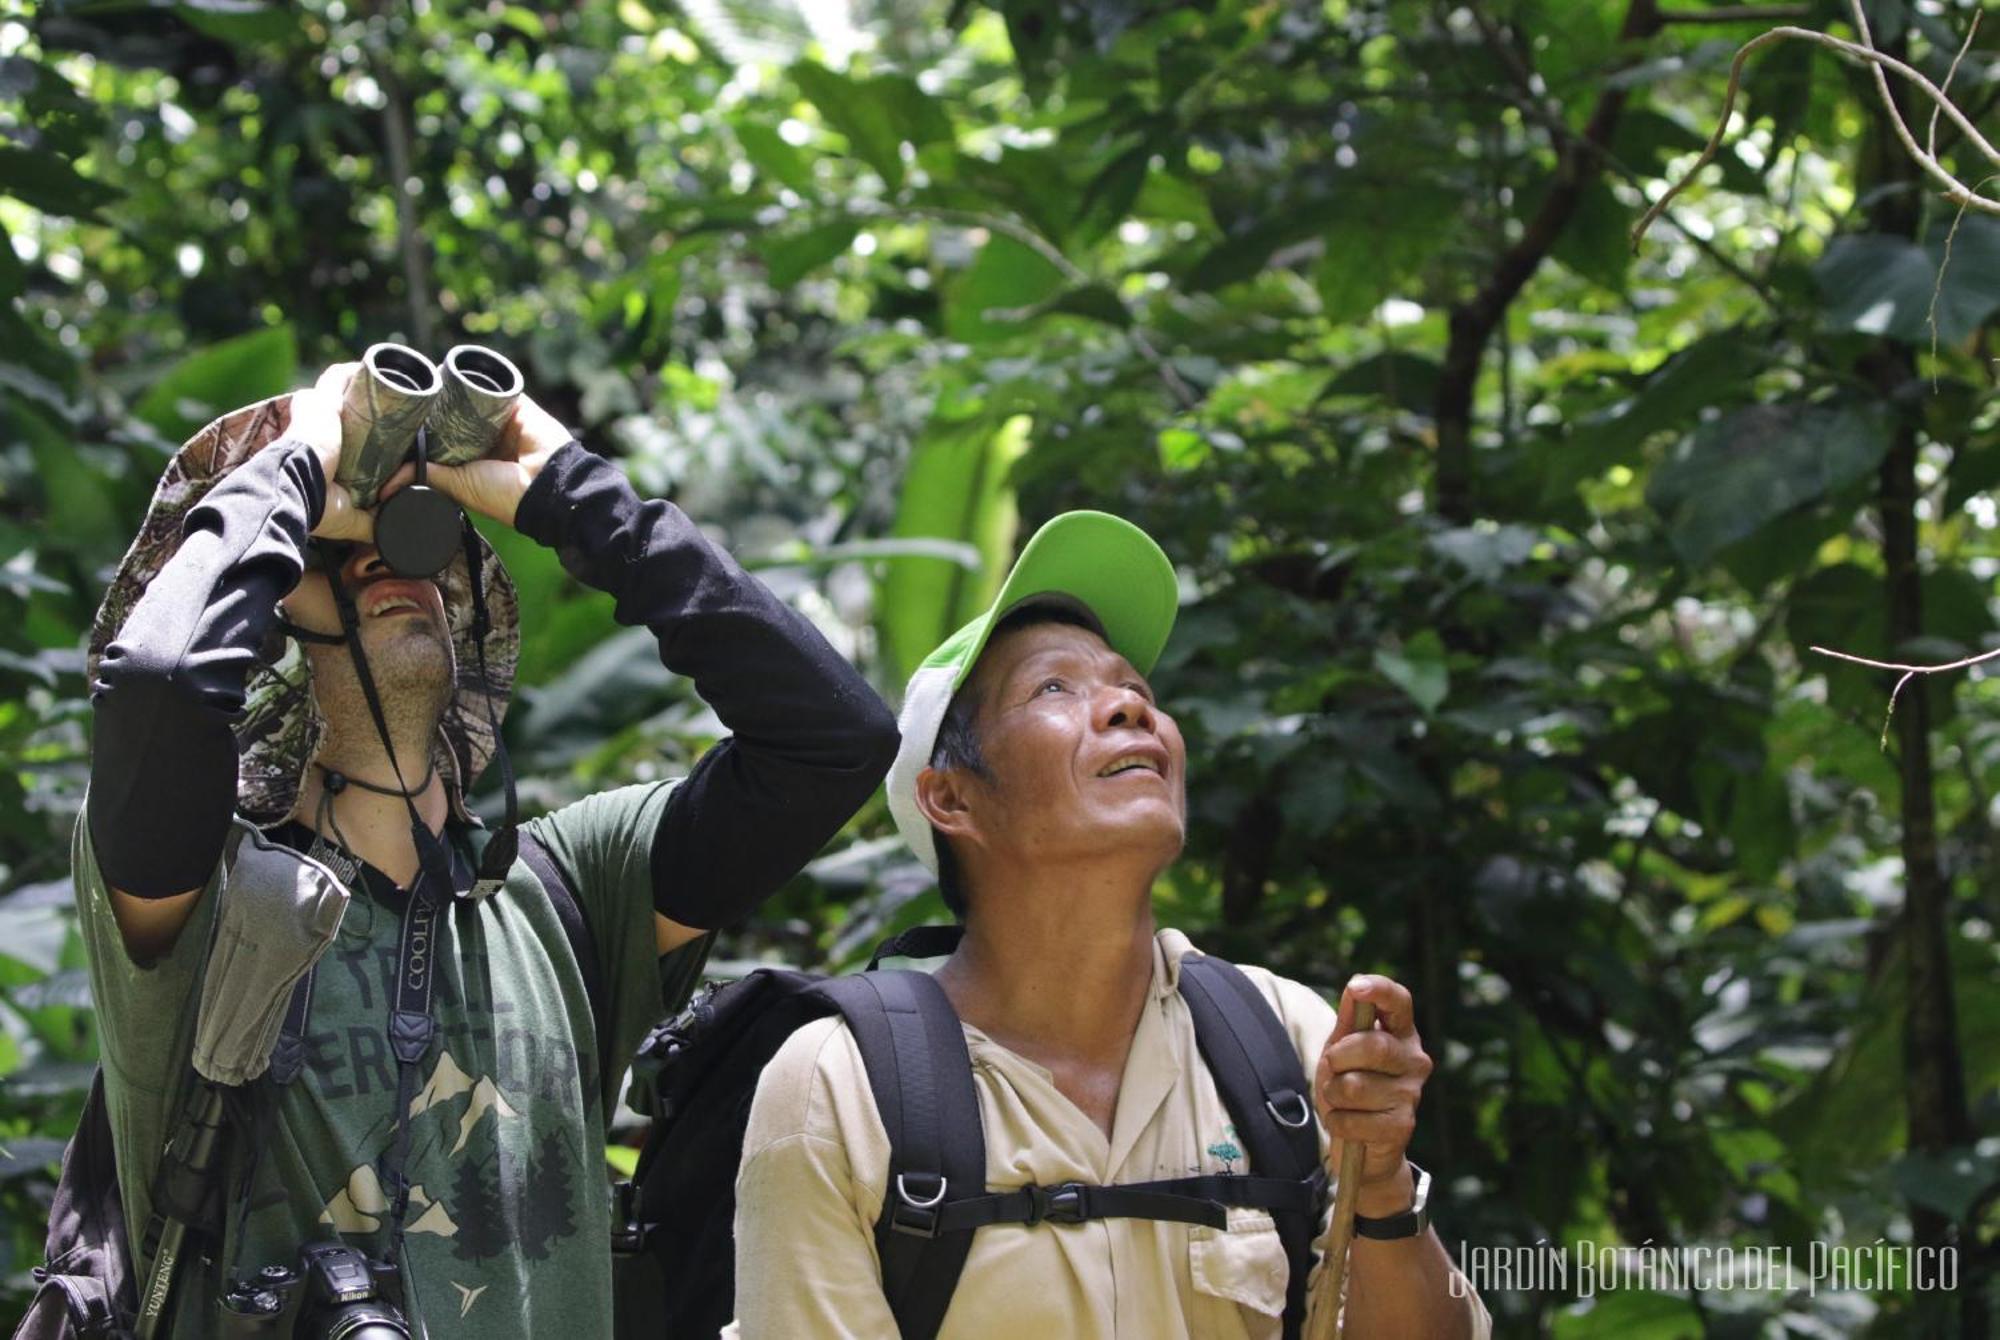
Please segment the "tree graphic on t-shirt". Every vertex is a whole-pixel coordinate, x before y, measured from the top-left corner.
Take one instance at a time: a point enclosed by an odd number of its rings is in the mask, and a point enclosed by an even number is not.
[[[569,1163],[560,1130],[550,1129],[545,1133],[532,1161],[523,1189],[525,1197],[521,1215],[522,1249],[530,1259],[541,1260],[550,1255],[553,1243],[575,1232]]]
[[[492,1176],[493,1160],[466,1157],[459,1159],[453,1179],[452,1213],[457,1227],[453,1248],[457,1258],[475,1262],[499,1255],[507,1247],[506,1220],[495,1181]]]

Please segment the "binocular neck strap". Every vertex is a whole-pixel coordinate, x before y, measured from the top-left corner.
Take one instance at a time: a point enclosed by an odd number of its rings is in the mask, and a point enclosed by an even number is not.
[[[466,562],[472,619],[470,630],[486,717],[494,747],[494,759],[500,767],[505,799],[504,825],[488,844],[480,859],[477,890],[486,894],[497,890],[518,855],[518,799],[515,779],[496,713],[487,659],[486,642],[492,627],[487,604],[478,532],[469,514],[462,517],[464,558]]]

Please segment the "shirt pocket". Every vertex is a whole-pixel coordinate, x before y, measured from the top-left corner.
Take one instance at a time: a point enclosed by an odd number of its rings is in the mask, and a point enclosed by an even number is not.
[[[1265,1211],[1230,1209],[1226,1229],[1196,1226],[1190,1237],[1190,1270],[1193,1287],[1198,1293],[1240,1305],[1275,1320],[1283,1315],[1290,1267],[1273,1217]],[[1251,1334],[1262,1334],[1263,1327],[1252,1327]]]

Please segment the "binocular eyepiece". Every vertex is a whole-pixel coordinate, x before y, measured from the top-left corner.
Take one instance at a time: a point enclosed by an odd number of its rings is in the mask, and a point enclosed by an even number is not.
[[[442,571],[458,548],[463,521],[455,502],[426,483],[427,463],[459,465],[490,455],[525,385],[518,368],[502,355],[478,345],[459,345],[448,351],[441,368],[416,350],[394,343],[376,343],[364,353],[361,368],[349,383],[341,409],[342,445],[336,479],[350,490],[358,507],[375,508],[376,545],[384,560],[398,575],[429,578]],[[408,459],[416,462],[415,480],[382,502],[381,487]]]

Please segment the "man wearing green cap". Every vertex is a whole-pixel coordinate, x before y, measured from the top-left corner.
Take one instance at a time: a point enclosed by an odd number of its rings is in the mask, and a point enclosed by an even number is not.
[[[1170,633],[1179,597],[1173,567],[1144,532],[1111,515],[1080,511],[1055,518],[1031,539],[991,608],[936,649],[909,683],[888,790],[895,821],[965,925],[962,940],[934,974],[962,1025],[984,1134],[987,1191],[1105,1187],[1245,1171],[1247,1141],[1232,1123],[1179,984],[1183,961],[1200,955],[1179,932],[1155,928],[1150,889],[1184,846],[1185,744],[1146,680]],[[889,1173],[892,1151],[858,1045],[839,1015],[794,1033],[759,1078],[738,1179],[737,1329],[744,1340],[895,1335],[902,1306],[886,1297],[878,1229],[889,1200],[917,1193]],[[1121,1211],[1079,1222],[981,1222],[936,1333],[941,1337],[1274,1337],[1298,1333],[1301,1292],[1286,1298],[1292,1267],[1272,1213],[1230,1207],[1223,1227]],[[1311,1079],[1322,1130],[1366,1149],[1344,1306],[1349,1335],[1374,1337],[1479,1336],[1491,1329],[1487,1313],[1427,1226],[1428,1177],[1404,1158],[1429,1061],[1418,1044],[1408,991],[1380,975],[1353,978],[1337,1012],[1312,990],[1255,968],[1244,971]],[[1354,1027],[1355,1006],[1365,999],[1379,1011],[1375,1028]]]

